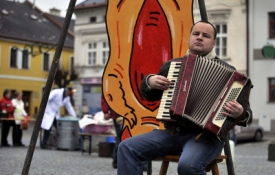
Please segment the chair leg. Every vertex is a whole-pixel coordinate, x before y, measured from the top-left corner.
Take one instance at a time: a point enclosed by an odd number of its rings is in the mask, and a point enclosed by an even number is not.
[[[89,155],[91,155],[92,149],[92,136],[89,136]]]
[[[147,164],[147,175],[152,175],[152,161],[148,161]]]
[[[210,166],[211,166],[212,175],[219,175],[219,171],[218,167],[217,162],[213,161],[215,162],[212,162]]]
[[[162,161],[162,163],[159,175],[166,175],[168,169],[169,163],[169,161]]]

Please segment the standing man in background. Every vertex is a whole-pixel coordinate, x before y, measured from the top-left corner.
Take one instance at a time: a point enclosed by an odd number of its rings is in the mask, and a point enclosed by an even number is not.
[[[39,146],[43,149],[49,149],[49,147],[47,143],[49,138],[52,125],[54,125],[56,129],[56,119],[60,118],[60,107],[65,106],[68,112],[71,116],[76,116],[75,110],[74,110],[70,101],[70,97],[73,93],[73,89],[70,87],[65,88],[55,89],[51,91],[49,97],[45,111],[43,119],[41,126],[44,131],[43,138]]]
[[[120,124],[117,123],[116,120],[118,116],[108,105],[103,96],[102,94],[101,99],[101,107],[104,114],[104,119],[107,120],[112,117],[114,125],[116,131],[116,135],[115,142],[116,140],[115,146],[113,152],[113,160],[112,164],[113,168],[117,168],[117,153],[118,145],[121,141],[121,129]]]

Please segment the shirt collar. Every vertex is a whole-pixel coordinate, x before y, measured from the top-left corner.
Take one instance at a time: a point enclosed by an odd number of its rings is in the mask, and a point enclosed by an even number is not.
[[[208,54],[204,56],[205,58],[210,59],[215,59],[217,55],[216,54],[214,49],[212,49]],[[187,51],[187,55],[191,53],[189,49]]]

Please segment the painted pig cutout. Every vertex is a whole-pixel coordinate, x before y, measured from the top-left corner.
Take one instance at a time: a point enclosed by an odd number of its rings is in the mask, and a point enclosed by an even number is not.
[[[193,23],[192,10],[192,6],[193,0],[109,0],[106,17],[107,28],[110,44],[110,56],[103,75],[103,94],[109,105],[113,110],[124,118],[123,127],[122,140],[157,128],[163,128],[163,124],[155,120],[160,101],[149,102],[144,99],[139,92],[140,83],[144,76],[151,73],[157,73],[163,63],[171,59],[185,55],[188,46],[187,42],[190,30]]]

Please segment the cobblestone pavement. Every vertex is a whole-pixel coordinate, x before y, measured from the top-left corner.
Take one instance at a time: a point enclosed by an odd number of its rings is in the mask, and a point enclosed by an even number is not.
[[[37,145],[32,160],[29,172],[29,175],[78,175],[82,174],[89,175],[116,175],[116,170],[111,167],[112,160],[111,158],[99,157],[97,153],[93,152],[91,156],[87,153],[81,154],[81,151],[72,151],[52,149],[53,150],[43,150]],[[234,147],[234,170],[236,175],[275,175],[275,161],[268,161],[268,146],[271,142],[274,143],[275,139],[275,135],[267,134],[262,142],[254,143],[250,142],[242,143]],[[0,175],[20,175],[23,167],[28,147],[0,147]],[[161,162],[153,161],[152,166],[152,174],[157,175],[159,172]],[[170,163],[167,175],[177,175],[176,171],[177,163]],[[31,135],[32,129],[28,129],[27,131],[24,131],[23,142],[28,145]],[[228,175],[225,163],[218,163],[219,169],[221,175]],[[11,143],[10,139],[11,135],[9,135],[9,143]],[[147,175],[146,171],[143,175]],[[211,172],[206,174],[211,175]]]

